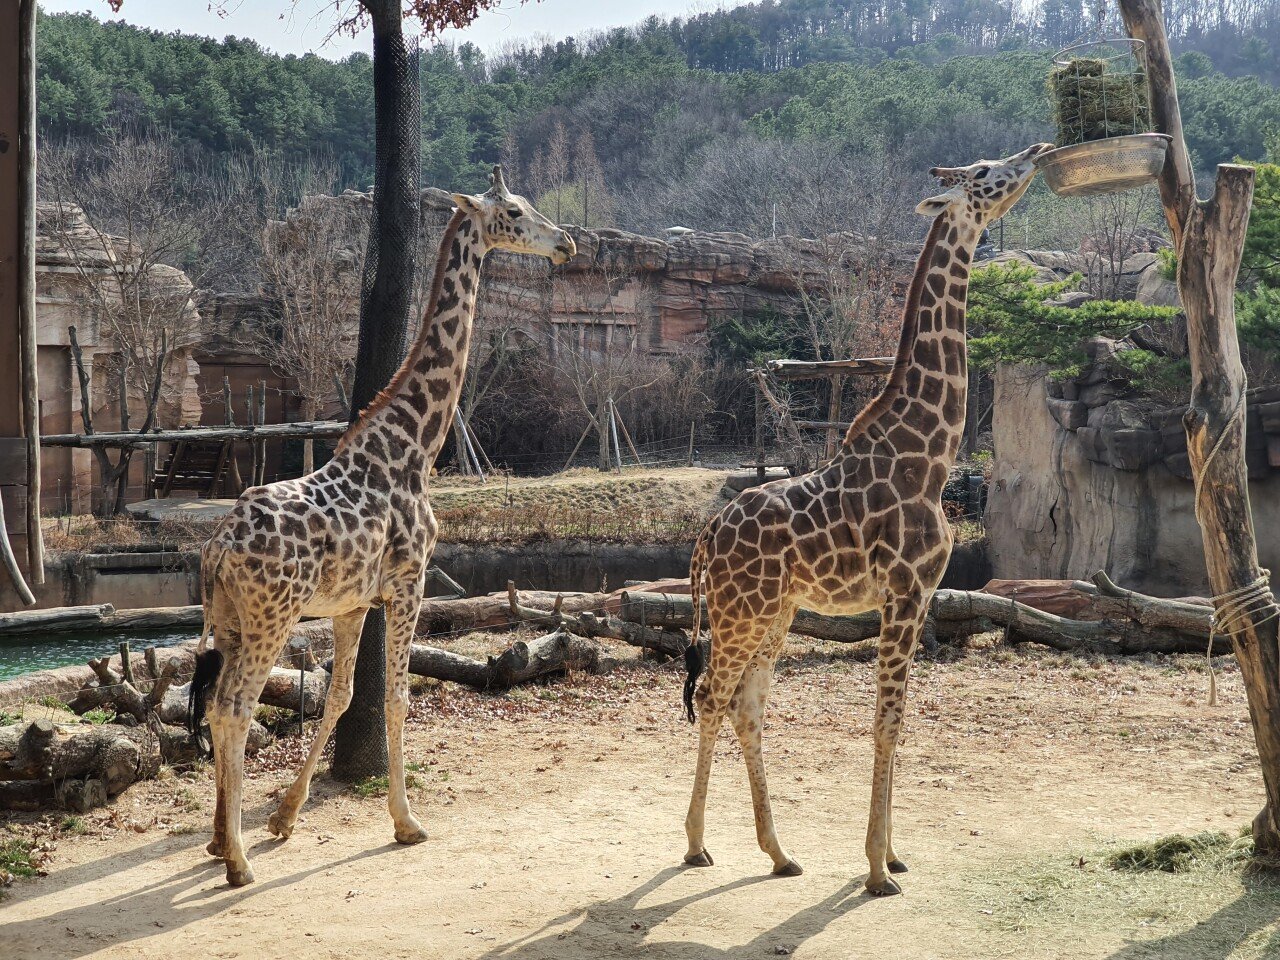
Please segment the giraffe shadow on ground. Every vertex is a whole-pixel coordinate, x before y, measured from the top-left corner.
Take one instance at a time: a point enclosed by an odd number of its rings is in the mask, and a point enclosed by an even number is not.
[[[223,881],[224,861],[206,855],[203,849],[209,838],[207,830],[195,834],[166,837],[119,854],[61,870],[32,888],[23,901],[57,898],[73,887],[102,881],[146,863],[150,858],[182,854],[186,865],[162,879],[96,901],[22,920],[6,920],[0,904],[0,924],[6,949],[0,951],[0,956],[38,957],[42,960],[72,960],[96,953],[107,944],[118,945],[133,939],[144,940],[161,929],[172,930],[210,919],[254,897],[358,861],[410,849],[395,842],[311,865],[306,869],[241,888],[229,888]],[[261,826],[277,804],[272,800],[245,811],[246,827]],[[113,919],[121,915],[145,916],[150,925],[125,929]],[[286,845],[268,837],[253,846],[258,856]],[[51,937],[50,931],[66,931],[64,937]]]
[[[674,877],[691,869],[672,865],[620,897],[596,901],[565,913],[549,921],[533,933],[490,949],[479,960],[549,960],[570,954],[593,955],[644,956],[654,952],[668,960],[729,960],[775,952],[780,946],[789,952],[855,909],[874,899],[863,891],[865,875],[853,879],[819,901],[804,908],[745,943],[720,948],[690,940],[649,942],[650,932],[691,905],[759,884],[789,882],[771,875],[747,877],[643,907],[639,903]]]

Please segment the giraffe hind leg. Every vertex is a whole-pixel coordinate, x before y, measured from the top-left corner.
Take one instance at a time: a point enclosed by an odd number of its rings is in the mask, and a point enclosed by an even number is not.
[[[730,706],[730,716],[741,746],[749,778],[758,844],[774,863],[773,873],[780,876],[797,876],[803,873],[802,867],[785,851],[778,838],[772,813],[762,749],[762,729],[773,667],[773,658],[763,652],[756,654],[746,668]]]
[[[759,650],[774,616],[739,625],[736,632],[718,616],[714,607],[711,611],[713,639],[710,661],[704,684],[698,695],[701,709],[698,753],[694,786],[685,823],[688,845],[684,863],[695,866],[710,866],[713,862],[704,844],[706,806],[710,773],[717,736],[748,662]]]
[[[360,609],[353,613],[333,618],[334,648],[333,670],[324,708],[323,716],[307,757],[297,777],[269,818],[267,825],[270,833],[287,840],[292,834],[299,810],[308,798],[310,783],[319,760],[336,724],[349,705],[352,695],[352,679],[362,626],[368,610]]]
[[[398,595],[387,604],[385,696],[385,711],[389,758],[388,806],[394,825],[394,838],[401,844],[417,844],[427,839],[428,834],[413,814],[408,801],[403,742],[403,731],[408,709],[408,670],[412,641],[421,603],[422,585],[421,580],[402,585]]]
[[[906,701],[907,677],[928,609],[928,601],[919,590],[910,595],[893,599],[882,612],[882,627],[877,670],[877,704],[874,728],[875,749],[872,782],[872,797],[866,840],[866,850],[870,871],[865,885],[869,893],[879,896],[901,893],[901,888],[889,874],[906,870],[893,870],[888,863],[892,860],[905,867],[893,853],[891,838],[892,774]]]

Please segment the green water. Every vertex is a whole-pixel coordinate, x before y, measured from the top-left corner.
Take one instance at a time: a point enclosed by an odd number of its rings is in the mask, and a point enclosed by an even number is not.
[[[149,646],[171,646],[193,638],[198,634],[189,628],[178,631],[141,632],[131,636],[86,632],[67,632],[22,639],[0,639],[0,681],[34,671],[69,665],[85,665],[89,659],[117,652],[121,641],[128,640],[132,651],[140,651]]]

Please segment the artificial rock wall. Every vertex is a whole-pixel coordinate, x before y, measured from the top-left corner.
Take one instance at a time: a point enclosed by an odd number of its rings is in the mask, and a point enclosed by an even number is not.
[[[985,517],[995,578],[1086,578],[1101,568],[1120,584],[1159,596],[1204,595],[1208,585],[1179,410],[1136,398],[1099,363],[1091,365],[1078,380],[1053,385],[1039,369],[1002,366],[997,372],[993,418],[994,464]],[[1280,415],[1280,386],[1250,391],[1247,442],[1251,500],[1261,564],[1280,571]]]

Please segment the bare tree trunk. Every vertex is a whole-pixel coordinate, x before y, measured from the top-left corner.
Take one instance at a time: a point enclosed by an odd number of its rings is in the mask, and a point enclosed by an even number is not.
[[[376,161],[374,209],[362,283],[359,339],[351,404],[353,418],[389,383],[404,355],[409,310],[415,281],[420,215],[418,188],[420,131],[416,74],[403,33],[400,4],[394,0],[361,0],[373,24]],[[373,608],[366,617],[357,658],[352,704],[337,724],[332,772],[339,779],[354,781],[386,774],[388,764],[384,708],[385,665],[384,660],[386,620],[381,608]]]
[[[304,476],[313,472],[315,468],[314,453],[314,441],[311,437],[304,440],[302,472]],[[303,412],[303,419],[309,422],[315,421],[318,405],[312,397],[304,397],[302,404]]]
[[[1240,356],[1234,312],[1235,286],[1249,218],[1254,176],[1252,168],[1220,164],[1213,198],[1200,202],[1184,137],[1172,61],[1158,0],[1121,0],[1121,10],[1130,35],[1145,42],[1153,118],[1157,131],[1171,135],[1170,153],[1159,182],[1161,199],[1178,254],[1178,286],[1187,322],[1193,393],[1184,421],[1188,438],[1188,453],[1196,483],[1196,512],[1201,528],[1210,585],[1215,595],[1245,598],[1215,602],[1222,631],[1230,634],[1246,690],[1266,792],[1266,804],[1253,823],[1256,854],[1272,858],[1280,855],[1280,650],[1277,646],[1277,608],[1258,563],[1245,464],[1245,376]]]

